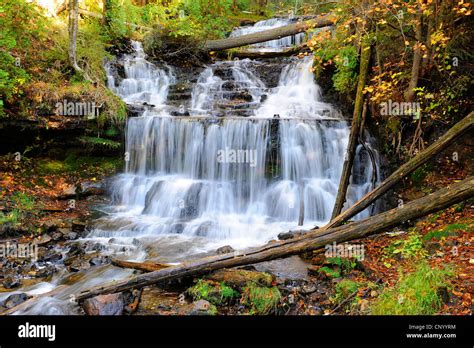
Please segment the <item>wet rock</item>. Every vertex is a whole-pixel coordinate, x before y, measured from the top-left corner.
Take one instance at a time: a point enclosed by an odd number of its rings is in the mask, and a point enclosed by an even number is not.
[[[48,249],[50,250],[40,250],[38,259],[41,261],[46,262],[56,262],[62,259],[62,254],[53,249]]]
[[[66,239],[71,240],[77,239],[78,238],[78,234],[75,232],[70,232],[66,235]]]
[[[85,222],[79,220],[75,220],[72,222],[72,226],[71,228],[73,232],[81,233],[85,231],[87,226]]]
[[[82,270],[86,270],[90,268],[91,266],[92,265],[88,262],[84,260],[77,259],[73,261],[72,261],[68,268],[71,272],[78,272]]]
[[[58,232],[62,233],[64,235],[68,234],[71,231],[70,228],[62,227],[63,228],[58,228]]]
[[[83,302],[82,307],[87,315],[122,315],[124,308],[124,303],[122,294],[118,293],[119,294],[113,294],[101,295],[88,299]]]
[[[12,308],[24,302],[29,298],[27,294],[25,293],[16,293],[18,294],[13,294],[7,297],[0,305],[8,309]]]
[[[226,245],[226,246],[221,247],[216,250],[216,252],[218,255],[222,254],[231,253],[235,251],[230,245]]]
[[[36,244],[40,246],[48,244],[50,241],[51,243],[52,238],[51,236],[47,234],[43,234],[36,243]]]
[[[62,223],[60,220],[56,219],[51,219],[42,223],[41,227],[42,227],[45,232],[52,232],[57,230],[61,224]]]
[[[281,240],[286,240],[301,236],[304,234],[303,232],[299,231],[288,231],[290,232],[285,232],[278,234],[278,239]]]
[[[188,315],[213,315],[217,314],[217,310],[216,307],[209,302],[205,300],[201,299],[185,307],[191,308],[187,314]]]
[[[21,285],[21,281],[19,278],[19,277],[13,275],[9,275],[5,277],[2,283],[3,287],[7,289],[10,289],[15,288]]]
[[[106,249],[105,245],[99,243],[95,243],[92,247],[92,250],[99,251],[105,250]]]
[[[63,239],[63,234],[59,232],[55,232],[51,235],[53,236],[51,236],[54,241],[58,241],[62,239]]]
[[[106,263],[110,263],[110,261],[108,257],[105,257],[101,256],[99,257],[94,257],[89,260],[90,265],[95,266],[101,265]]]
[[[79,187],[80,195],[84,197],[85,196],[92,196],[103,195],[105,192],[103,185],[101,182],[93,181],[84,181],[79,184]]]

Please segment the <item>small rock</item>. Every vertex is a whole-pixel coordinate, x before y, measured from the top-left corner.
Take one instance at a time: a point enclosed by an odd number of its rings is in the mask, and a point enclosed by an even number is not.
[[[86,229],[86,223],[85,223],[82,221],[76,220],[72,222],[72,231],[80,233],[85,231]]]
[[[60,221],[56,219],[52,219],[45,221],[42,225],[42,227],[45,232],[49,232],[56,231],[58,228],[60,224]]]
[[[63,234],[59,232],[55,232],[52,234],[52,238],[54,241],[58,241],[62,239],[63,238]]]
[[[82,306],[87,315],[122,315],[124,308],[124,303],[122,294],[117,293],[115,294],[100,295],[89,299],[87,299],[83,302]]]
[[[27,294],[25,293],[16,293],[18,294],[13,294],[7,297],[0,305],[8,309],[12,308],[24,302],[29,298]]]
[[[75,232],[70,232],[66,235],[66,239],[71,240],[77,239],[78,238],[78,234]]]
[[[40,246],[44,245],[48,243],[52,240],[51,236],[47,234],[43,234],[39,239],[36,244]]]
[[[189,315],[214,315],[216,310],[216,307],[209,302],[205,300],[201,299],[193,303],[191,311],[190,310]]]
[[[15,288],[21,285],[21,281],[18,277],[12,276],[6,276],[3,281],[3,287],[8,289]]]
[[[89,262],[92,266],[96,266],[100,265],[104,263],[104,260],[100,257],[95,257],[91,259],[90,258]]]
[[[66,235],[72,231],[68,228],[59,228],[58,231],[59,232],[64,235]]]
[[[304,234],[303,232],[294,231],[288,231],[290,232],[285,232],[278,234],[278,239],[281,240],[286,240],[294,238],[300,236]]]
[[[231,246],[227,245],[222,247],[221,247],[216,250],[216,252],[218,255],[223,254],[230,253],[235,251]]]

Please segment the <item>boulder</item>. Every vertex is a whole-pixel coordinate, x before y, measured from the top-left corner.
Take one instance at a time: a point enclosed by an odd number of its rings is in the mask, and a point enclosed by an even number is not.
[[[123,297],[121,293],[111,294],[101,295],[88,299],[83,302],[82,307],[87,315],[123,315],[124,305]]]
[[[16,293],[18,294],[13,294],[7,297],[0,305],[8,309],[12,308],[24,302],[29,298],[27,294],[25,293]]]

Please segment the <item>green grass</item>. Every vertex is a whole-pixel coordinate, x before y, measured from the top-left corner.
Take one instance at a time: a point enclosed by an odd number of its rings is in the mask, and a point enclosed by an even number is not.
[[[400,276],[399,282],[392,288],[385,288],[378,298],[371,307],[371,313],[377,315],[431,315],[437,312],[441,308],[442,304],[441,298],[438,294],[438,289],[444,287],[448,286],[447,278],[453,273],[448,269],[439,269],[433,268],[425,262],[419,264],[414,272]]]
[[[250,282],[243,290],[242,297],[242,303],[250,308],[250,314],[254,314],[263,315],[272,313],[276,312],[277,307],[281,299],[281,294],[276,286],[270,287],[261,287],[255,284]]]

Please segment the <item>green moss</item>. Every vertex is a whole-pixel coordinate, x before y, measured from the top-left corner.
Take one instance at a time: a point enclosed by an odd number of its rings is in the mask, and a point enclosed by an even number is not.
[[[335,294],[331,299],[334,303],[339,303],[343,301],[353,293],[359,289],[360,285],[360,284],[354,281],[347,279],[343,279],[343,280],[339,282],[336,286],[335,290]]]
[[[323,266],[317,271],[324,274],[328,277],[331,278],[339,278],[341,275],[339,271],[327,266]]]
[[[442,302],[437,289],[448,286],[447,279],[452,273],[450,270],[433,268],[424,262],[417,266],[415,271],[405,275],[401,275],[398,284],[393,288],[386,288],[381,294],[371,307],[371,313],[377,315],[431,315],[437,312],[442,306]]]
[[[116,150],[120,148],[121,147],[121,143],[112,140],[99,137],[81,136],[80,138],[79,136],[79,141],[86,146],[94,148],[103,148]]]
[[[253,314],[260,314],[258,315],[269,314],[275,312],[279,303],[281,299],[281,294],[277,287],[261,287],[253,283],[249,283],[243,290],[242,297],[242,303],[247,306],[251,309],[250,313]]]
[[[217,305],[221,305],[229,303],[233,299],[238,297],[239,293],[235,291],[230,287],[225,284],[224,282],[220,283],[214,282],[213,281],[200,279],[195,285],[187,290],[188,294],[195,300],[203,299]]]
[[[472,231],[474,227],[474,222],[467,222],[465,223],[456,223],[448,225],[443,228],[439,230],[433,231],[428,232],[423,238],[423,241],[428,241],[432,239],[440,239],[448,237],[448,236],[457,235],[459,231],[463,230],[468,231]]]

